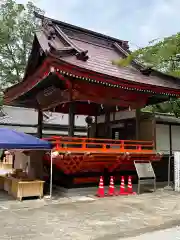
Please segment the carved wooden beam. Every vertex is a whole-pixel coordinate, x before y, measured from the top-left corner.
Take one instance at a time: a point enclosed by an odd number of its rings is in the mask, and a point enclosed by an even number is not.
[[[76,54],[77,59],[85,61],[87,61],[89,57],[87,56],[88,50],[84,50],[80,48],[72,41],[71,40],[60,28],[59,26],[55,25],[54,28],[62,39],[64,39],[64,41],[66,41],[71,47],[75,49],[77,53]]]

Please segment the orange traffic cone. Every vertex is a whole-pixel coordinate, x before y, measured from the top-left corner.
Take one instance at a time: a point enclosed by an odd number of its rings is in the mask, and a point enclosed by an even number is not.
[[[113,176],[110,177],[110,182],[109,189],[107,195],[110,196],[114,196],[115,195],[115,191],[114,182]]]
[[[119,195],[127,195],[127,193],[125,191],[124,176],[122,176],[121,179],[121,183],[120,188]]]
[[[128,178],[128,186],[127,193],[130,194],[135,194],[137,193],[133,192],[132,185],[132,179],[130,175]]]
[[[103,177],[101,176],[100,178],[99,185],[96,195],[98,197],[104,197],[105,196],[104,192],[104,188]]]

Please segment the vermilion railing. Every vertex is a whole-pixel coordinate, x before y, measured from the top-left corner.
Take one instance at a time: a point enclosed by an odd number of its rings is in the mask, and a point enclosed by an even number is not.
[[[44,139],[47,140],[53,144],[54,150],[60,152],[57,156],[53,158],[53,163],[55,166],[66,174],[71,174],[97,172],[102,173],[106,169],[110,172],[124,170],[134,170],[134,160],[143,161],[159,161],[163,157],[155,152],[153,141],[146,141],[124,140],[101,139],[89,138],[67,137],[56,136]],[[50,157],[47,157],[46,162],[50,162]]]
[[[135,153],[135,152],[139,153],[141,152],[146,153],[150,153],[154,152],[154,142],[152,141],[146,141],[126,140],[122,140],[104,139],[88,138],[68,137],[55,136],[48,138],[44,138],[49,141],[53,144],[55,149],[62,152],[68,151],[75,152],[81,152],[102,153],[111,153],[130,152]]]

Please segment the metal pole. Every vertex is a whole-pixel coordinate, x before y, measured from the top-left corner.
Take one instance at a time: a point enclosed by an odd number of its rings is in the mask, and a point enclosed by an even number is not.
[[[52,180],[53,168],[53,163],[52,152],[51,150],[50,157],[51,161],[50,168],[50,198],[52,198],[52,182],[53,178]]]
[[[170,187],[170,180],[171,174],[170,172],[171,168],[170,170],[171,166],[170,168],[171,164],[171,157],[173,156],[169,156],[168,165],[168,187]]]
[[[173,190],[173,189],[170,183],[171,183],[171,177],[170,179],[171,175],[171,158],[174,156],[170,155],[168,161],[168,185],[163,189],[169,190]]]

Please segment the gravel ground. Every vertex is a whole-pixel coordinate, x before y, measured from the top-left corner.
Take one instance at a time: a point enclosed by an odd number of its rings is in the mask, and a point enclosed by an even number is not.
[[[147,233],[139,236],[128,238],[123,239],[125,240],[150,240],[155,239],[172,240],[176,240],[180,239],[180,227],[176,227],[172,228],[164,230],[156,231],[151,233]]]
[[[27,240],[54,240],[58,239],[65,240],[71,239],[76,240],[118,240],[122,238],[134,237],[138,240],[144,239],[142,235],[141,238],[135,237],[142,234],[178,226],[180,222],[180,207],[179,194],[174,192],[158,190],[157,192],[133,196],[126,196],[112,197],[100,199],[95,199],[83,197],[65,198],[57,199],[50,202],[46,200],[38,200],[24,201],[21,203],[11,200],[7,201],[0,199],[0,239],[5,240],[9,239],[14,240],[26,239]],[[146,236],[152,236],[147,234]]]

